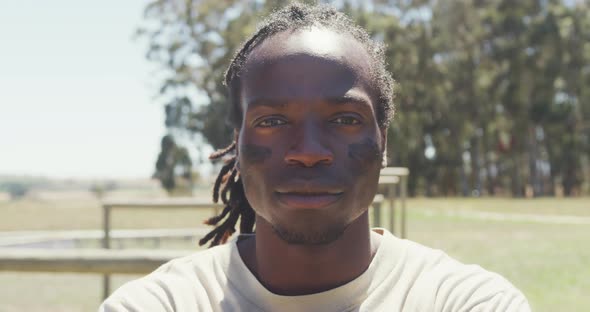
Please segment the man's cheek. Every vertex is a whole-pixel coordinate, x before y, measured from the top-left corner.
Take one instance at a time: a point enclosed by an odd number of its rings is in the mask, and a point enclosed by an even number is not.
[[[271,166],[271,160],[273,153],[272,149],[270,147],[256,144],[242,144],[239,149],[238,169],[244,182],[257,186],[257,188],[263,189],[265,185],[273,181],[269,181],[269,175],[274,171],[267,168]]]
[[[373,139],[368,138],[360,142],[351,144],[348,145],[348,155],[350,163],[350,172],[355,177],[368,174],[373,167],[380,166],[382,156],[378,145]]]
[[[272,154],[272,150],[268,147],[254,144],[245,144],[240,146],[239,152],[241,156],[240,157],[240,166],[260,165],[264,164],[267,160],[271,158]]]

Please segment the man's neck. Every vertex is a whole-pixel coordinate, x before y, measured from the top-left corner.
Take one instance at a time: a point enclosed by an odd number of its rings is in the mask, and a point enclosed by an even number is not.
[[[367,211],[348,226],[348,227],[340,238],[331,243],[323,245],[301,245],[289,244],[278,237],[268,222],[257,216],[255,238],[242,241],[238,244],[240,254],[245,264],[264,286],[271,292],[282,295],[303,295],[325,291],[342,285],[354,279],[363,273],[368,267],[378,247],[379,241],[379,235],[370,231]]]

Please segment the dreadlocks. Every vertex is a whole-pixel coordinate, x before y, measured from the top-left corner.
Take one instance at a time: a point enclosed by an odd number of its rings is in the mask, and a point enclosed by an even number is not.
[[[210,232],[199,241],[200,246],[211,240],[211,246],[225,243],[230,236],[235,232],[235,225],[241,216],[240,228],[240,232],[245,233],[252,233],[255,220],[255,215],[244,194],[244,190],[241,181],[237,167],[237,160],[235,154],[225,161],[225,165],[221,169],[214,185],[213,194],[213,200],[216,204],[220,197],[225,206],[219,215],[212,217],[205,221],[205,224],[212,225],[216,225],[225,218],[225,221]],[[236,142],[234,141],[226,148],[213,153],[209,158],[212,159],[218,159],[234,151],[236,147]]]
[[[248,40],[244,44],[234,57],[226,71],[224,83],[228,89],[230,101],[230,121],[235,129],[240,129],[242,120],[241,106],[239,102],[240,82],[240,75],[248,57],[254,48],[262,42],[273,35],[283,31],[300,29],[305,27],[318,26],[324,27],[349,34],[365,47],[371,59],[371,75],[378,98],[376,109],[377,121],[380,127],[387,127],[393,114],[393,80],[387,70],[384,58],[384,49],[383,45],[373,41],[364,29],[356,25],[350,18],[331,7],[322,5],[311,6],[295,3],[271,14],[259,27],[255,34]],[[217,203],[220,197],[225,206],[222,212],[218,215],[208,219],[205,223],[216,227],[198,242],[201,246],[211,241],[210,247],[225,243],[234,232],[236,223],[240,219],[240,233],[250,233],[254,232],[255,214],[245,196],[237,164],[236,147],[237,141],[233,141],[229,146],[214,153],[209,158],[213,160],[222,158],[230,153],[234,154],[225,160],[225,164],[221,169],[214,185],[213,194],[213,201]]]

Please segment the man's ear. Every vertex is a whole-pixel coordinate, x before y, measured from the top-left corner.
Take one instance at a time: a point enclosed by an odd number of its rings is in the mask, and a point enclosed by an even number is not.
[[[382,128],[380,128],[381,144],[382,163],[381,166],[383,168],[387,167],[387,132],[388,128],[386,127]]]

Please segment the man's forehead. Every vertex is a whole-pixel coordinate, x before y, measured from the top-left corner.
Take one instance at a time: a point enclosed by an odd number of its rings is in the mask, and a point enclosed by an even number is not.
[[[302,99],[302,100],[336,98],[343,98],[352,91],[358,93],[366,93],[368,99],[371,88],[371,81],[368,55],[361,44],[349,35],[344,36],[324,28],[307,28],[302,30],[282,32],[264,41],[261,45],[254,49],[248,58],[242,76],[242,82],[241,103],[249,107],[252,99],[257,98],[274,99],[278,101]]]
[[[340,34],[323,27],[311,27],[294,30],[289,30],[278,33],[270,37],[265,40],[251,52],[244,67],[244,73],[262,64],[267,64],[286,59],[292,59],[298,56],[309,56],[309,60],[323,60],[336,62],[351,69],[358,71],[361,75],[368,76],[370,71],[370,58],[363,45],[351,36],[346,34]]]

